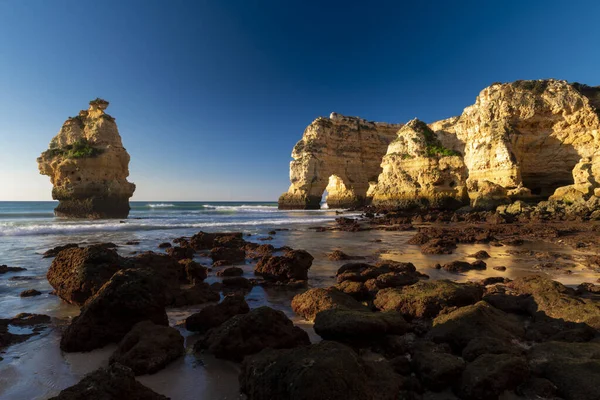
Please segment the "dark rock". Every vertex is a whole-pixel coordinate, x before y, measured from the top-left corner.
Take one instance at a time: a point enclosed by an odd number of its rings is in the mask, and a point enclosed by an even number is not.
[[[205,332],[212,328],[217,327],[235,315],[248,313],[250,310],[248,305],[243,296],[235,295],[230,296],[226,296],[221,303],[214,305],[210,305],[204,308],[197,313],[190,315],[186,320],[186,329],[192,331]]]
[[[411,286],[407,286],[400,289],[392,288],[382,290],[378,292],[373,304],[378,308],[385,311],[390,310],[395,310],[400,312],[405,316],[411,318],[430,317],[434,317],[447,307],[460,307],[475,303],[480,300],[483,294],[483,290],[481,286],[470,283],[457,283],[447,280],[439,280],[435,281],[421,281]]]
[[[0,265],[0,274],[3,274],[9,272],[17,272],[26,270],[26,268],[18,267],[10,267],[6,265]]]
[[[79,247],[79,245],[75,243],[70,243],[63,245],[54,247],[54,248],[48,250],[44,253],[43,254],[43,258],[47,258],[54,257],[60,252],[65,249]]]
[[[389,363],[384,361],[376,362],[362,360],[351,348],[336,342],[324,341],[313,345],[286,350],[266,350],[258,354],[246,358],[243,363],[240,378],[241,391],[247,395],[249,400],[294,399],[329,400],[337,399],[352,400],[395,400],[401,398],[397,395],[403,387],[404,378],[395,374]]]
[[[462,357],[467,361],[472,361],[481,355],[486,354],[504,354],[521,355],[524,353],[524,349],[506,340],[493,337],[483,336],[475,337],[470,340],[462,352]]]
[[[462,376],[460,384],[460,393],[465,399],[472,400],[492,400],[497,399],[499,395],[505,391],[514,389],[527,380],[529,376],[529,369],[525,358],[512,355],[502,354],[484,354],[479,357],[473,362],[468,364]]]
[[[143,321],[138,323],[131,329],[119,343],[117,348],[110,358],[109,364],[117,363],[123,365],[132,369],[135,375],[152,374],[162,369],[171,362],[184,354],[184,339],[177,329],[167,326],[157,325],[149,321]]]
[[[140,241],[136,240],[131,240],[133,241],[128,241],[124,244],[129,245],[139,245],[140,243]]]
[[[308,271],[312,264],[314,258],[307,252],[303,250],[292,250],[287,252],[284,256],[265,256],[255,265],[254,273],[261,276],[267,280],[281,281],[294,280],[308,280]]]
[[[192,284],[200,282],[207,278],[207,268],[201,265],[201,264],[190,259],[185,259],[180,261],[179,260],[179,264],[183,265],[185,270],[185,274],[187,279],[187,282]]]
[[[127,269],[116,272],[112,277],[83,307],[80,315],[74,318],[63,334],[60,345],[62,350],[69,352],[93,350],[112,342],[119,342],[136,323],[148,320],[160,325],[168,325],[168,319],[165,311],[164,284],[159,278],[148,270],[138,269]]]
[[[217,276],[222,277],[240,276],[243,275],[243,271],[241,268],[237,267],[229,267],[217,272]]]
[[[238,288],[243,289],[252,288],[253,284],[251,281],[246,278],[239,276],[235,277],[227,277],[223,279],[222,283],[224,288]]]
[[[492,285],[500,283],[507,283],[511,281],[510,279],[502,277],[487,277],[489,278],[485,278],[479,282],[481,285],[486,286]]]
[[[548,380],[543,378],[532,377],[520,385],[515,391],[519,395],[524,397],[527,399],[555,399],[557,396],[557,388],[552,382]]]
[[[453,250],[456,249],[456,243],[450,240],[440,239],[432,239],[427,242],[421,246],[421,252],[424,254],[452,254]]]
[[[209,302],[214,302],[219,301],[220,297],[219,293],[213,289],[210,285],[204,282],[197,282],[189,288],[179,289],[170,296],[167,304],[176,307],[181,307],[189,305],[203,304]]]
[[[522,321],[517,317],[497,309],[485,302],[479,302],[475,304],[459,308],[452,312],[436,317],[433,322],[433,326],[429,332],[428,337],[437,343],[445,342],[451,345],[459,353],[472,340],[479,337],[490,337],[509,342],[514,339],[524,337],[525,333],[524,327]]]
[[[245,259],[245,250],[239,248],[221,247],[213,247],[210,252],[210,256],[214,262],[221,261],[227,261],[232,263],[239,262],[243,262]]]
[[[232,262],[227,260],[221,260],[213,262],[212,267],[216,268],[226,266],[232,265]]]
[[[239,247],[241,242],[236,239],[243,239],[243,235],[241,232],[229,233],[213,233],[199,232],[193,236],[190,240],[190,244],[193,249],[198,250],[210,249],[214,247]],[[219,244],[216,242],[219,238]],[[221,238],[225,238],[221,240]]]
[[[27,289],[29,290],[25,290],[20,293],[20,297],[31,297],[41,295],[42,293],[37,290],[33,289]]]
[[[136,381],[134,373],[131,369],[119,364],[114,364],[106,368],[99,369],[87,375],[77,384],[61,391],[59,395],[48,400],[115,400],[119,399],[136,400],[168,400],[168,398],[155,392]]]
[[[481,250],[477,252],[468,256],[468,257],[473,258],[477,258],[475,259],[481,260],[490,258],[490,256],[486,251],[482,250]]]
[[[359,301],[363,300],[369,297],[370,293],[365,284],[361,282],[348,281],[344,281],[339,284],[335,285],[335,288],[342,292],[351,296],[355,299]]]
[[[255,243],[248,243],[245,245],[246,257],[249,258],[260,258],[266,256],[270,256],[275,250],[274,246],[270,244],[263,244],[259,245]]]
[[[324,289],[322,288],[313,288],[301,294],[296,295],[292,300],[291,306],[294,312],[298,315],[309,321],[313,321],[315,317],[319,312],[330,309],[337,309],[365,311],[368,309],[350,296],[332,287]]]
[[[10,319],[0,319],[0,350],[13,344],[20,343],[37,334],[43,327],[42,325],[48,324],[51,318],[45,315],[37,314],[21,313]],[[33,327],[33,333],[21,334],[10,333],[8,329],[9,325],[20,327]]]
[[[519,278],[507,284],[508,287],[514,290],[519,294],[526,294],[531,296],[531,300],[528,304],[528,310],[530,314],[536,318],[543,318],[550,317],[556,319],[562,319],[569,322],[582,323],[587,324],[595,329],[600,329],[600,304],[591,300],[575,296],[574,290],[568,288],[560,283],[538,275],[532,275]]]
[[[388,334],[395,334],[400,335],[405,333],[408,329],[408,325],[400,313],[395,311],[379,312],[348,310],[336,308],[319,312],[316,316],[314,322],[314,329],[316,333],[326,340],[336,340],[341,341],[359,339],[369,339],[379,337]]]
[[[245,356],[257,353],[266,348],[289,348],[311,344],[306,332],[292,323],[283,312],[264,306],[253,310],[246,314],[235,315],[220,325],[208,331],[206,335],[196,343],[195,350],[205,349],[219,358],[241,361]]]
[[[74,247],[63,250],[55,257],[47,273],[47,279],[59,297],[69,303],[81,306],[103,286],[112,276],[116,272],[122,268],[123,259],[112,249],[95,245],[83,248]]]
[[[461,261],[453,261],[449,263],[442,265],[441,268],[447,271],[460,273],[461,272],[466,272],[472,270],[486,270],[486,263],[480,260],[478,260],[472,263]]]
[[[192,259],[194,256],[194,252],[193,248],[176,246],[174,247],[167,248],[166,253],[173,258],[178,261],[188,259]]]
[[[51,319],[49,316],[41,314],[21,313],[16,315],[16,316],[9,320],[10,325],[23,327],[24,326],[28,326],[28,327],[46,324],[50,323]]]
[[[549,342],[534,345],[528,355],[529,364],[533,372],[549,380],[557,387],[559,395],[568,400],[598,400],[598,383],[600,379],[600,342],[580,343]]]
[[[164,249],[169,248],[173,247],[172,246],[172,244],[168,242],[163,242],[158,245],[158,248]]]
[[[424,386],[432,390],[437,391],[441,390],[450,385],[460,378],[461,374],[465,367],[465,362],[460,358],[448,353],[429,351],[417,351],[413,356],[412,362],[414,370]]]
[[[500,271],[506,271],[507,268],[504,266],[496,266],[492,268],[495,270]]]
[[[334,250],[333,252],[327,255],[328,259],[333,261],[352,260],[364,259],[366,257],[358,256],[351,256],[346,254],[339,250]]]

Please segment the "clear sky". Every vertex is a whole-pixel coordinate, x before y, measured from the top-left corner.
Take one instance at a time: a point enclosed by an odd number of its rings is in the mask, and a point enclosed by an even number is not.
[[[103,97],[111,102],[108,112],[116,118],[123,141],[131,156],[130,179],[138,185],[133,200],[274,200],[288,188],[290,152],[306,126],[314,119],[334,111],[378,121],[403,122],[417,117],[428,122],[460,114],[463,108],[473,103],[480,89],[494,82],[553,77],[600,86],[600,1],[493,1],[400,1],[218,0],[211,1],[139,0],[98,1],[62,0],[0,0],[0,200],[50,200],[51,185],[48,177],[39,175],[35,161],[68,116],[76,115],[92,98]]]

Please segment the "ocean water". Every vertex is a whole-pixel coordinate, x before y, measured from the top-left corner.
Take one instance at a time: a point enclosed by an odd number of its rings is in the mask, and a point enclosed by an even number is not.
[[[544,242],[532,242],[517,248],[492,246],[484,244],[460,245],[452,255],[423,255],[417,246],[406,244],[416,231],[315,232],[311,227],[332,224],[337,216],[336,210],[280,211],[274,202],[132,202],[130,217],[124,220],[94,220],[56,219],[53,214],[54,202],[0,202],[0,264],[28,268],[24,271],[0,275],[0,318],[9,318],[21,312],[48,314],[53,318],[52,326],[41,334],[19,344],[13,345],[0,354],[0,399],[22,400],[45,399],[76,383],[87,373],[106,365],[115,345],[87,353],[62,353],[59,347],[61,327],[79,313],[79,308],[65,303],[50,293],[52,289],[45,277],[52,260],[42,258],[43,252],[55,246],[73,242],[83,244],[113,242],[122,256],[146,250],[159,251],[158,244],[182,236],[190,236],[200,231],[244,231],[246,240],[308,250],[315,258],[309,273],[309,287],[323,287],[335,284],[335,272],[345,262],[328,260],[327,254],[337,249],[351,255],[366,256],[366,262],[388,259],[414,263],[418,270],[435,279],[446,278],[459,281],[474,280],[500,275],[512,278],[531,273],[546,273],[568,285],[575,285],[584,281],[594,281],[597,277],[583,266],[583,252]],[[186,355],[155,374],[138,377],[139,381],[156,391],[174,399],[244,399],[239,393],[238,379],[239,365],[214,358],[207,354],[193,354],[192,347],[197,337],[180,326],[189,314],[200,310],[200,305],[167,310],[171,324],[178,327],[186,340]],[[306,290],[255,286],[246,297],[251,308],[266,305],[283,311],[298,325],[307,330],[313,341],[319,340],[311,326],[294,315],[290,305],[293,295]],[[468,260],[468,255],[483,249],[491,255],[487,270],[457,274],[435,269],[433,265],[459,259]],[[536,266],[541,262],[526,252],[554,252],[564,255],[556,261],[569,264],[570,275],[557,271],[542,271]],[[41,296],[22,298],[18,295],[24,289],[36,289],[42,292]],[[241,264],[245,277],[253,278],[253,263]],[[209,266],[210,260],[197,255],[197,261]],[[506,272],[493,271],[492,266],[507,266]],[[220,279],[209,275],[208,282]],[[126,244],[131,241],[139,241],[138,245]],[[279,229],[273,236],[267,232]]]

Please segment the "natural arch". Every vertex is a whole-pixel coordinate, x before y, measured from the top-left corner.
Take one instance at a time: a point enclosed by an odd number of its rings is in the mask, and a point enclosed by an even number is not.
[[[381,170],[380,163],[389,143],[395,138],[400,125],[370,122],[356,117],[344,117],[334,113],[328,118],[317,118],[305,131],[303,137],[295,146],[292,153],[294,160],[290,164],[290,189],[279,198],[279,207],[283,209],[319,209],[323,193],[327,188],[328,194],[327,203],[330,208],[346,208],[365,204],[370,181],[376,180]]]

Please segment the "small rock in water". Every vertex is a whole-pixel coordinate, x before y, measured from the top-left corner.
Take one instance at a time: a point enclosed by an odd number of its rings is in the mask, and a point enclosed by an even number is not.
[[[0,274],[3,274],[9,272],[17,272],[26,270],[26,268],[16,267],[10,267],[6,265],[0,265]]]
[[[473,258],[475,258],[479,260],[490,258],[490,256],[486,251],[482,250],[475,253],[468,256],[468,257]]]
[[[43,294],[39,291],[34,289],[27,289],[29,290],[25,290],[20,293],[20,297],[30,297],[37,296]]]

